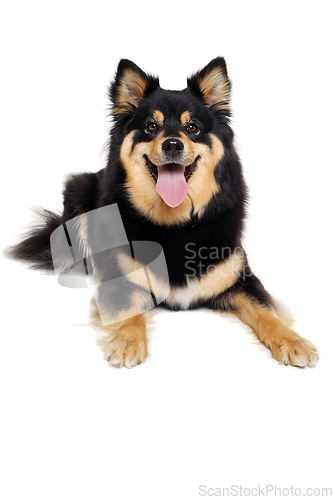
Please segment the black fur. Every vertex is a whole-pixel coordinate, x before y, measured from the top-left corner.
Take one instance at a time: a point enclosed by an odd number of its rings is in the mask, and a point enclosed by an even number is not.
[[[50,243],[50,236],[55,229],[63,223],[63,216],[54,213],[47,210],[39,211],[41,222],[32,229],[29,232],[21,242],[15,246],[7,250],[6,255],[11,258],[24,261],[32,264],[31,269],[50,271],[54,269],[51,252]]]

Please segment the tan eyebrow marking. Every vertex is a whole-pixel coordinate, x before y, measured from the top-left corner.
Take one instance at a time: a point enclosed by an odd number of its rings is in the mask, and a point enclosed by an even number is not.
[[[164,114],[159,110],[154,110],[153,117],[154,120],[158,122],[163,123],[164,121]]]
[[[187,124],[187,123],[191,121],[191,115],[190,111],[184,111],[181,115],[180,119],[183,126]]]

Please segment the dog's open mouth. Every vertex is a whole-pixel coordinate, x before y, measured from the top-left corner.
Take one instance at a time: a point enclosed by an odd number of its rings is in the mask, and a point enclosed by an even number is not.
[[[146,164],[152,176],[156,182],[155,188],[157,192],[168,206],[174,208],[181,204],[187,194],[189,187],[187,183],[188,180],[194,171],[199,157],[197,157],[193,163],[185,167],[184,165],[176,163],[170,163],[158,166],[153,164],[145,154]]]

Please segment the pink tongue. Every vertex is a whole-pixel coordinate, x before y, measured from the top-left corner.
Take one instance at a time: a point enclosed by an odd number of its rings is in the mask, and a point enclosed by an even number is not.
[[[184,199],[185,198],[189,188],[184,176],[184,166],[177,164],[166,164],[158,167],[158,178],[155,189],[167,205],[174,208],[181,204]]]

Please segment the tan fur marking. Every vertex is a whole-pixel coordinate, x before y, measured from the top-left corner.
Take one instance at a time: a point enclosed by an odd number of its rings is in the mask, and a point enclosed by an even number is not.
[[[181,114],[180,121],[181,119],[181,124],[184,126],[191,121],[191,113],[189,111],[185,111]]]
[[[187,287],[172,288],[166,302],[172,305],[177,305],[185,309],[199,300],[206,300],[215,297],[224,292],[236,282],[243,267],[244,259],[242,253],[235,253],[224,261],[212,267],[200,278],[187,278]]]
[[[199,81],[199,87],[203,94],[206,103],[208,107],[214,106],[214,109],[218,109],[220,110],[225,109],[229,109],[230,88],[230,84],[228,79],[223,73],[220,68],[214,68]]]
[[[250,326],[254,331],[261,342],[272,351],[273,357],[281,363],[295,365],[293,366],[303,367],[307,366],[312,367],[316,366],[319,356],[317,349],[311,342],[301,337],[295,332],[283,324],[273,311],[263,307],[252,301],[243,293],[233,296],[232,305],[236,307],[236,314],[242,322]]]
[[[124,275],[129,275],[127,274],[133,273],[133,271],[137,270],[137,264],[135,260],[130,256],[124,252],[120,251],[117,254],[117,258],[118,266],[121,271]]]
[[[154,120],[160,124],[163,124],[164,120],[164,114],[159,110],[154,110],[153,117]]]
[[[224,261],[216,265],[213,265],[195,286],[196,299],[205,299],[217,296],[225,291],[233,285],[237,280],[243,268],[244,262],[244,258],[242,252],[236,252]]]
[[[113,113],[116,115],[124,113],[131,110],[133,106],[137,107],[140,102],[143,98],[146,89],[148,84],[147,80],[140,75],[135,71],[131,69],[127,69],[122,76],[119,86],[118,90],[118,94],[116,98],[116,104]]]
[[[105,326],[102,325],[98,311],[95,306],[92,313],[93,324],[102,332],[102,337],[98,342],[103,348],[107,358],[113,366],[120,367],[125,366],[131,368],[144,361],[148,354],[147,347],[146,324],[144,315],[138,315],[120,322]]]
[[[163,298],[167,296],[170,290],[169,283],[162,281],[156,277],[156,276],[148,267],[147,272],[149,277],[149,281],[147,283],[147,278],[145,274],[144,276],[140,273],[134,273],[130,275],[131,282],[142,288],[147,291],[149,291],[154,294],[158,303],[160,303]],[[123,273],[128,275],[133,272],[133,267],[141,269],[142,265],[138,261],[134,260],[128,255],[123,252],[119,252],[117,258],[119,267]]]
[[[136,285],[139,286],[145,290],[150,292],[149,282],[148,284],[147,279],[145,273],[133,273],[133,271],[142,268],[142,265],[130,256],[123,252],[119,252],[117,256],[118,265],[123,274],[127,275],[129,280]]]
[[[196,214],[200,217],[203,213],[205,208],[214,195],[220,191],[221,186],[217,184],[214,175],[215,167],[223,157],[224,153],[224,149],[222,143],[214,134],[210,134],[213,145],[211,149],[204,145],[195,144],[195,155],[200,157],[195,170],[188,183],[189,185],[189,190],[188,195],[193,202],[194,212]]]
[[[205,145],[192,142],[184,133],[180,134],[185,147],[186,165],[190,165],[199,156],[196,167],[188,182],[190,188],[184,200],[178,207],[172,208],[166,205],[155,189],[155,183],[148,171],[144,157],[145,154],[156,165],[160,164],[161,148],[162,143],[165,138],[163,131],[151,142],[137,144],[132,152],[134,130],[125,139],[121,148],[120,157],[126,171],[126,183],[129,189],[129,195],[133,204],[141,213],[155,222],[162,225],[180,224],[189,220],[193,203],[194,213],[200,217],[213,195],[221,189],[216,183],[214,175],[215,167],[222,158],[224,153],[223,145],[215,135],[211,133],[211,139],[213,144],[212,149]]]

